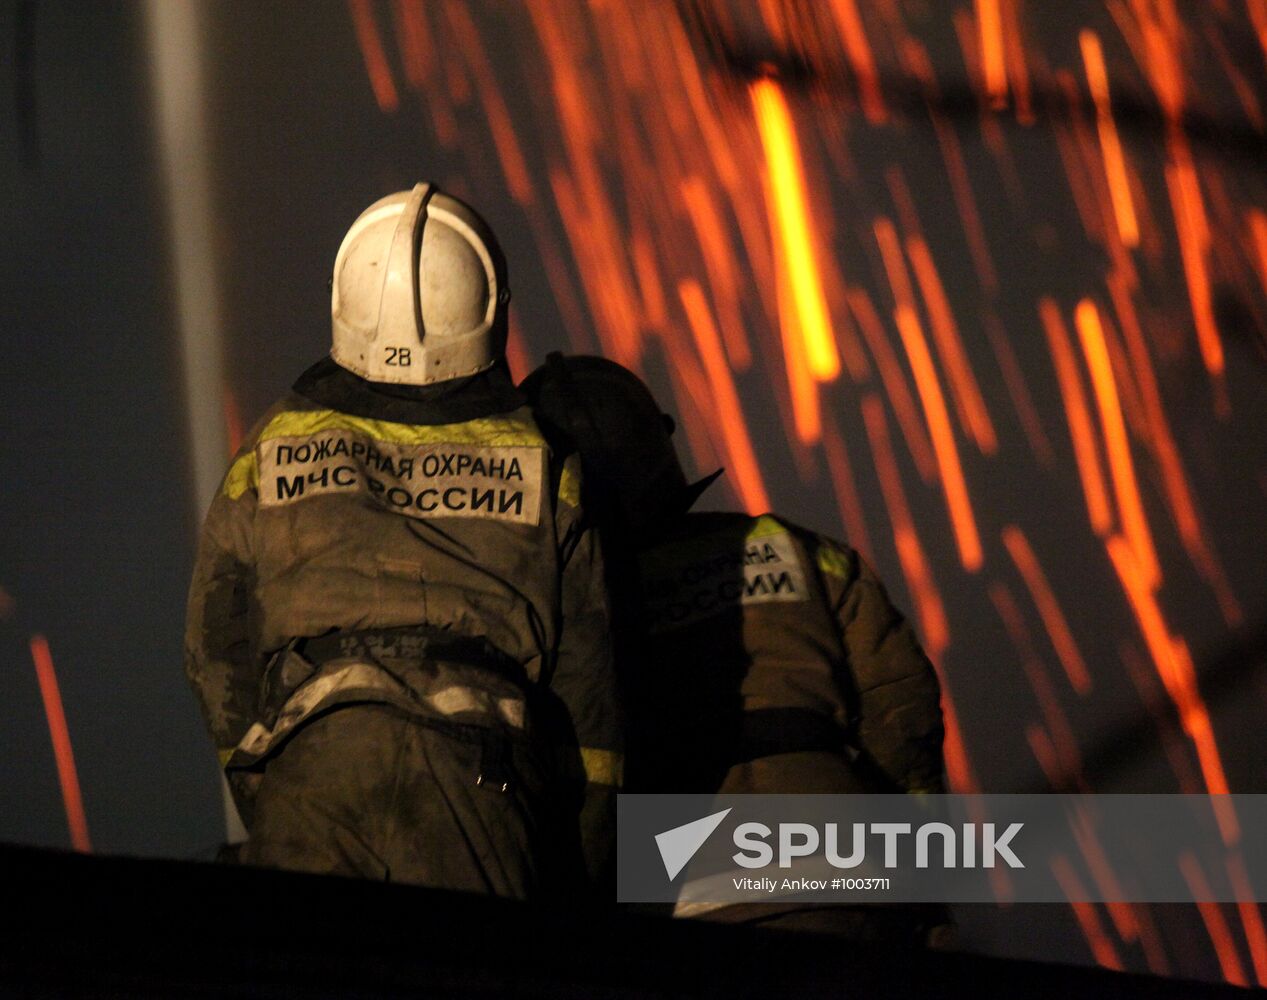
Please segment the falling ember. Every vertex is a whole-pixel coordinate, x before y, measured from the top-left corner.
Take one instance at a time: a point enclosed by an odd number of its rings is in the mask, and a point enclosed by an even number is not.
[[[896,311],[895,320],[909,359],[923,406],[962,566],[972,572],[979,570],[983,562],[983,555],[975,519],[969,498],[945,402],[918,318],[913,309],[900,306]]]
[[[858,82],[860,104],[868,121],[873,124],[881,124],[886,121],[887,116],[873,56],[855,0],[832,0],[832,10],[847,54]]]
[[[696,281],[686,279],[679,284],[679,295],[700,352],[717,405],[717,419],[738,483],[740,495],[746,509],[751,513],[760,513],[770,509],[770,504],[732,377],[726,363],[720,338],[702,290]]]
[[[823,292],[807,210],[804,180],[799,149],[790,112],[781,88],[774,80],[762,79],[751,84],[750,92],[762,144],[782,257],[810,370],[819,381],[831,381],[839,375],[840,362]]]
[[[1123,245],[1132,248],[1138,245],[1139,233],[1124,156],[1113,116],[1106,69],[1100,39],[1093,31],[1083,30],[1079,36],[1089,87],[1096,107],[1099,136],[1112,205],[1120,239]]]
[[[862,410],[877,474],[889,513],[893,535],[901,566],[917,610],[925,646],[936,661],[949,644],[950,638],[944,607],[915,528],[901,483],[900,475],[893,453],[881,399],[869,393],[862,401]]]
[[[1230,792],[1206,707],[1197,689],[1195,670],[1185,644],[1172,638],[1154,595],[1137,563],[1135,550],[1123,537],[1115,535],[1107,539],[1106,546],[1163,685],[1179,714],[1181,725],[1193,742],[1208,794],[1226,797]],[[1239,826],[1228,798],[1215,800],[1215,812],[1224,841],[1230,845],[1239,839]]]
[[[1001,0],[975,0],[976,15],[980,33],[980,45],[984,86],[992,108],[998,110],[1006,107],[1008,90],[1002,20],[999,7]]]
[[[1057,856],[1050,861],[1053,874],[1070,903],[1080,928],[1097,963],[1103,967],[1121,971],[1123,965],[1094,905],[1084,900],[1088,893],[1069,861],[1064,856]]]
[[[371,0],[348,0],[349,8],[375,99],[381,111],[388,113],[395,112],[399,106],[399,96],[387,60],[382,40],[374,16]]]
[[[1112,529],[1112,515],[1089,408],[1067,330],[1057,305],[1051,298],[1042,298],[1038,306],[1053,360],[1069,426],[1077,465],[1092,528],[1102,538]]]
[[[1230,983],[1245,987],[1250,986],[1238,954],[1231,930],[1218,903],[1208,901],[1212,893],[1210,885],[1195,856],[1190,853],[1185,853],[1179,857],[1179,867],[1194,897],[1198,900],[1196,904],[1211,940],[1225,980]]]
[[[936,345],[942,358],[957,411],[965,428],[983,454],[992,455],[998,449],[995,431],[963,346],[955,319],[929,248],[922,237],[912,236],[906,242],[907,252],[926,304]]]
[[[1254,894],[1241,852],[1234,852],[1229,857],[1226,864],[1230,883],[1238,900],[1237,904],[1257,981],[1259,986],[1267,987],[1267,934],[1260,906],[1254,899]]]
[[[1224,355],[1215,317],[1206,260],[1209,238],[1209,233],[1196,172],[1184,146],[1172,144],[1177,147],[1178,162],[1166,166],[1166,178],[1171,200],[1201,356],[1208,372],[1213,376],[1222,375],[1224,367]]]
[[[85,812],[83,806],[70,737],[50,650],[45,636],[36,634],[30,640],[29,647],[36,672],[51,738],[72,845],[77,852],[90,853],[91,849]]]
[[[1002,533],[1003,541],[1030,593],[1067,676],[1075,691],[1084,696],[1091,692],[1092,681],[1064,615],[1021,528],[1010,524]]]
[[[1085,299],[1076,307],[1075,320],[1094,389],[1109,462],[1109,469],[1124,531],[1136,553],[1136,558],[1150,589],[1155,589],[1161,583],[1161,573],[1139,492],[1121,407],[1098,311],[1091,301]]]

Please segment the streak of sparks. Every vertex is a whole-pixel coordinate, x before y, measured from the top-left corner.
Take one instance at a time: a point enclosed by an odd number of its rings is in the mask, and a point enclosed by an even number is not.
[[[1002,20],[999,6],[1001,0],[975,0],[976,15],[980,33],[980,46],[984,87],[992,108],[997,110],[1006,107],[1008,89]]]
[[[781,88],[774,80],[762,79],[751,84],[750,92],[764,153],[780,245],[800,331],[805,341],[805,354],[810,371],[818,381],[832,381],[839,374],[840,362],[827,311],[809,220],[800,152],[790,112]]]
[[[702,290],[697,282],[686,278],[678,286],[679,295],[700,352],[718,408],[718,420],[745,508],[751,513],[760,513],[769,510],[770,504],[744,419],[738,396],[724,356],[721,341]]]
[[[921,236],[912,236],[905,242],[908,254],[927,307],[934,339],[943,361],[957,411],[966,431],[973,439],[983,454],[992,455],[998,449],[994,428],[970,365],[946,294],[928,246]]]
[[[348,6],[378,108],[385,113],[395,112],[399,107],[399,95],[387,59],[382,40],[374,15],[371,0],[348,0]]]
[[[1107,536],[1112,527],[1112,514],[1088,404],[1066,326],[1056,303],[1047,297],[1039,302],[1039,310],[1055,367],[1073,444],[1076,462],[1092,528],[1100,536]]]
[[[1096,962],[1103,967],[1120,971],[1124,967],[1093,903],[1084,901],[1088,892],[1068,860],[1062,856],[1057,856],[1050,861],[1053,874],[1070,902],[1074,914]]]
[[[1250,986],[1238,954],[1231,930],[1218,904],[1208,901],[1212,893],[1209,883],[1194,854],[1186,852],[1179,859],[1180,869],[1194,897],[1198,900],[1197,907],[1213,945],[1225,979],[1229,983],[1245,987]]]
[[[1098,310],[1090,300],[1082,300],[1076,309],[1075,320],[1084,354],[1090,373],[1108,457],[1110,474],[1125,535],[1135,551],[1136,559],[1150,590],[1155,589],[1161,583],[1161,572],[1140,495],[1121,407]]]
[[[1091,692],[1092,680],[1064,615],[1029,543],[1021,529],[1013,524],[1003,530],[1002,537],[1005,545],[1029,591],[1071,685],[1081,695],[1085,696]]]
[[[52,658],[47,641],[43,635],[31,636],[29,646],[37,677],[53,748],[58,775],[71,841],[75,850],[84,853],[91,853],[91,846],[69,732]]]
[[[1106,175],[1119,236],[1125,247],[1136,247],[1139,241],[1139,229],[1131,196],[1126,164],[1113,115],[1106,68],[1099,38],[1093,31],[1083,30],[1079,37],[1088,83],[1096,108],[1099,134]]]
[[[1229,880],[1237,899],[1237,906],[1251,956],[1252,964],[1258,985],[1267,987],[1267,933],[1259,903],[1254,900],[1254,894],[1241,852],[1234,852],[1228,858],[1226,864]]]

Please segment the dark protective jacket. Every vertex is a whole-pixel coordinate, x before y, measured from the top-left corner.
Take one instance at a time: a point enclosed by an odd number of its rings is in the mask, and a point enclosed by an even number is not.
[[[891,603],[879,579],[856,551],[769,514],[754,518],[740,513],[687,513],[637,550],[612,553],[630,572],[615,566],[612,574],[618,639],[617,662],[629,699],[628,792],[819,794],[943,791],[943,727],[937,676],[909,624]],[[806,907],[797,903],[718,904],[692,901],[689,876],[673,913],[678,916],[816,930],[856,939],[915,946],[949,919],[940,907]]]
[[[942,724],[937,677],[908,623],[891,603],[879,579],[855,551],[769,514],[755,518],[739,513],[689,513],[637,553],[637,588],[616,600],[621,615],[618,660],[631,700],[628,791],[756,793],[939,792],[943,789]]]
[[[578,460],[550,447],[504,369],[418,389],[369,384],[326,359],[312,367],[256,425],[234,459],[205,521],[189,599],[185,664],[249,831],[254,798],[268,761],[303,723],[339,705],[369,702],[390,705],[419,719],[547,734],[562,782],[573,779],[578,806],[585,799],[584,833],[593,868],[610,845],[611,806],[622,763],[601,555],[581,507]],[[425,642],[450,636],[480,644],[488,661],[521,675],[523,684],[482,683],[488,671],[388,669],[410,651],[394,648],[389,656],[304,657],[305,644],[316,639],[415,627],[426,630],[416,658],[426,660]]]

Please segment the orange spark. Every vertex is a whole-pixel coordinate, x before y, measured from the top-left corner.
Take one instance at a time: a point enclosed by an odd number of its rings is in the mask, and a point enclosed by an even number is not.
[[[414,89],[421,90],[426,86],[434,72],[433,52],[427,29],[426,16],[421,0],[396,0],[393,9],[395,30],[399,40],[400,53],[407,80]]]
[[[1111,297],[1120,320],[1148,426],[1151,442],[1161,475],[1164,494],[1185,549],[1203,577],[1211,587],[1225,619],[1231,627],[1239,624],[1242,617],[1241,609],[1209,544],[1172,434],[1164,410],[1156,376],[1126,280],[1115,271],[1107,280]]]
[[[790,112],[781,89],[773,80],[763,79],[751,84],[750,92],[764,153],[777,230],[800,331],[806,345],[805,353],[810,370],[819,381],[831,381],[839,375],[840,363],[831,328],[814,250],[813,238],[807,210],[800,153]]]
[[[829,414],[824,424],[823,443],[824,451],[846,534],[846,541],[855,549],[869,557],[874,553],[867,531],[862,504],[858,496],[854,478],[846,447],[835,421]]]
[[[1109,190],[1120,239],[1125,246],[1134,248],[1139,243],[1139,231],[1131,195],[1125,160],[1113,115],[1106,68],[1100,41],[1095,32],[1084,28],[1079,38],[1089,86],[1096,108],[1100,143]]]
[[[395,112],[399,106],[399,96],[388,63],[383,44],[373,13],[371,0],[348,0],[348,5],[371,85],[378,106],[383,113]]]
[[[800,444],[814,444],[820,439],[822,431],[821,411],[818,387],[805,357],[805,342],[796,332],[796,324],[793,315],[794,308],[781,246],[776,242],[774,247],[778,320],[777,327],[779,331],[792,405],[793,427]]]
[[[947,374],[953,400],[965,432],[971,436],[983,454],[992,455],[998,448],[993,426],[964,349],[953,313],[928,246],[922,237],[913,234],[906,241],[906,248],[929,314],[933,336]]]
[[[1056,466],[1055,455],[1007,332],[997,316],[992,311],[984,315],[983,324],[1008,392],[1031,450],[1041,466],[1050,470]]]
[[[1247,216],[1250,233],[1254,248],[1259,279],[1266,294],[1267,292],[1267,214],[1259,209],[1250,209]]]
[[[1208,900],[1212,893],[1210,885],[1196,857],[1189,851],[1179,857],[1179,866],[1192,893],[1197,898],[1196,905],[1213,945],[1225,980],[1236,985],[1247,987],[1249,983],[1239,957],[1230,928],[1218,904]]]
[[[1195,670],[1185,643],[1171,637],[1155,596],[1138,561],[1134,548],[1123,536],[1115,535],[1106,540],[1106,547],[1167,694],[1176,707],[1183,728],[1193,742],[1207,790],[1213,796],[1228,796],[1229,789],[1207,710],[1197,688]],[[1239,826],[1228,799],[1215,800],[1215,811],[1223,839],[1230,845],[1239,838]]]
[[[1135,551],[1138,563],[1150,588],[1155,589],[1161,583],[1161,572],[1140,496],[1120,403],[1098,310],[1091,300],[1083,299],[1075,310],[1075,321],[1092,382],[1108,457],[1110,473],[1124,532]]]
[[[944,399],[918,318],[912,308],[899,306],[895,312],[895,320],[909,360],[924,411],[962,565],[970,572],[980,570],[983,560],[981,545]]]
[[[998,288],[998,278],[988,246],[984,229],[976,203],[961,146],[953,126],[942,114],[933,112],[932,120],[949,174],[951,188],[982,288],[990,295],[994,295]]]
[[[1037,700],[1046,728],[1039,726],[1034,734],[1027,734],[1051,787],[1060,789],[1074,782],[1079,787],[1085,786],[1081,774],[1082,766],[1076,738],[1054,688],[1033,647],[1029,631],[1008,586],[1001,582],[994,582],[989,589],[989,595],[1021,660],[1026,677]]]
[[[1112,527],[1112,515],[1089,410],[1069,336],[1055,300],[1045,297],[1039,301],[1039,310],[1053,360],[1070,429],[1076,461],[1092,527],[1098,536],[1106,536]]]
[[[1166,166],[1165,173],[1173,211],[1201,355],[1207,371],[1213,376],[1221,375],[1224,368],[1224,354],[1215,318],[1206,261],[1209,239],[1209,232],[1195,169],[1185,144],[1174,142],[1175,162]]]
[[[1130,903],[1120,901],[1125,895],[1121,884],[1113,870],[1097,835],[1089,808],[1084,805],[1075,806],[1075,812],[1071,825],[1075,840],[1091,874],[1102,895],[1107,898],[1104,904],[1119,935],[1124,941],[1133,942],[1139,938],[1140,930]]]
[[[1069,861],[1064,856],[1057,856],[1050,861],[1053,874],[1069,901],[1076,919],[1096,962],[1103,967],[1120,971],[1124,968],[1110,938],[1093,903],[1084,901],[1088,893]]]
[[[1032,598],[1067,676],[1075,691],[1084,696],[1091,691],[1092,681],[1065,617],[1026,537],[1018,526],[1010,525],[1003,529],[1002,539]]]
[[[861,330],[879,370],[886,394],[894,408],[898,422],[917,470],[924,481],[930,483],[935,480],[937,472],[931,444],[919,419],[917,410],[896,355],[889,343],[880,320],[865,290],[851,287],[845,293],[850,309]]]
[[[508,365],[513,379],[517,383],[523,380],[534,368],[529,349],[516,313],[512,310],[509,316],[506,355]]]
[[[703,292],[698,283],[692,279],[683,279],[678,285],[679,295],[703,362],[717,407],[717,419],[744,506],[750,514],[769,510],[770,504],[744,419],[743,412],[712,316]]]
[[[887,116],[874,59],[855,0],[833,0],[832,9],[840,36],[857,81],[860,104],[867,121],[874,125],[885,123]]]
[[[239,406],[236,395],[230,385],[225,383],[223,387],[222,398],[222,403],[225,422],[229,457],[235,456],[241,444],[244,436],[243,423]]]
[[[882,403],[875,394],[866,394],[861,405],[873,458],[892,528],[900,563],[917,610],[925,645],[931,657],[937,659],[949,644],[950,638],[944,607],[914,525],[901,483],[900,473],[892,450]]]
[[[1002,26],[998,0],[974,0],[980,35],[980,45],[984,86],[992,108],[998,111],[1006,107],[1008,90]]]
[[[731,244],[726,235],[713,199],[702,180],[694,175],[682,181],[681,192],[703,253],[718,309],[722,335],[731,366],[737,373],[749,369],[752,362],[751,350],[738,307],[740,295]]]
[[[1235,851],[1227,858],[1226,865],[1230,882],[1237,900],[1238,909],[1258,984],[1267,987],[1267,932],[1259,905],[1254,898],[1255,894],[1249,879],[1241,852]]]
[[[75,850],[84,853],[91,852],[86,816],[83,805],[70,737],[49,646],[44,636],[38,634],[31,637],[29,647],[34,664],[54,751],[56,765],[72,844]]]
[[[1005,0],[1002,8],[1004,38],[1010,38],[1010,43],[1005,46],[1008,74],[1011,83],[1018,121],[1024,125],[1031,125],[1036,120],[1033,111],[1030,90],[1029,72],[1025,59],[1024,39],[1021,32],[1017,0]]]

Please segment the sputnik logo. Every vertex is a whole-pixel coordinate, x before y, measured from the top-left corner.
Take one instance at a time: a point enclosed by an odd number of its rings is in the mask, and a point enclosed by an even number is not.
[[[733,808],[733,807],[654,835],[668,878],[672,881],[690,861]]]

